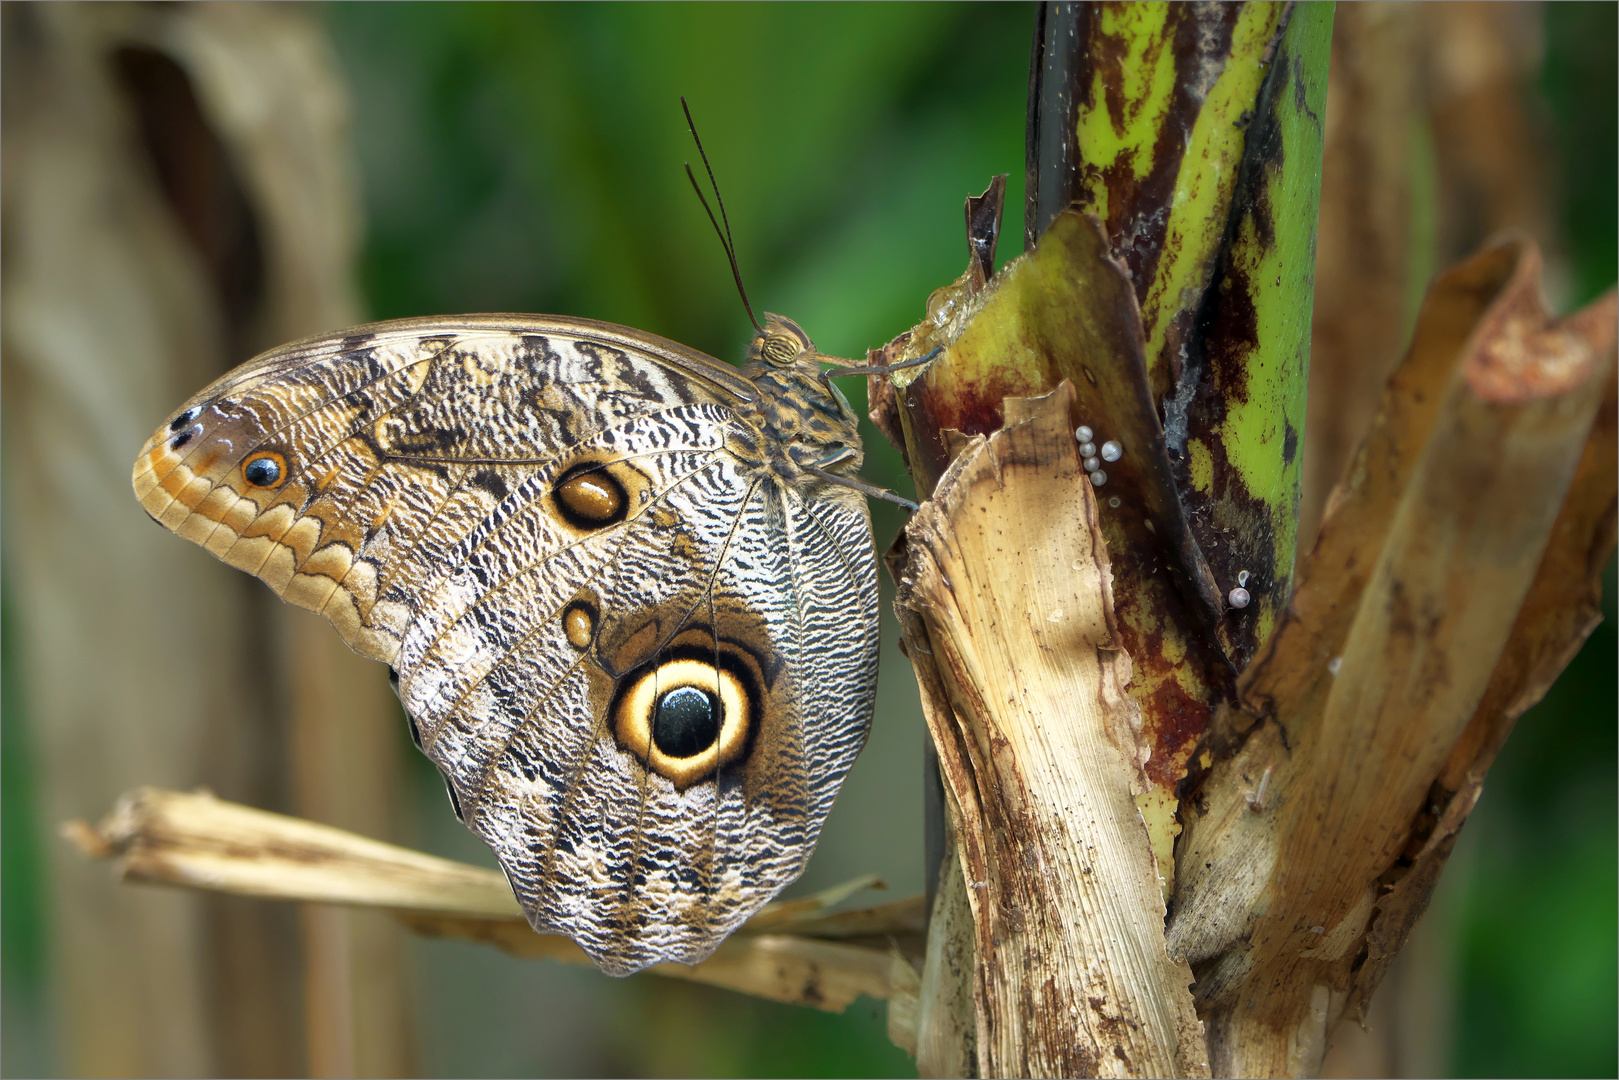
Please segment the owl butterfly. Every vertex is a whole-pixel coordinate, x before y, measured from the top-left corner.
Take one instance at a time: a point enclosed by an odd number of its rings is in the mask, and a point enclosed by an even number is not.
[[[741,371],[664,338],[598,322],[540,316],[489,315],[379,323],[283,346],[249,361],[195,396],[147,440],[132,470],[135,493],[154,520],[267,583],[285,600],[325,615],[353,649],[389,665],[415,741],[442,772],[456,815],[493,848],[535,931],[570,935],[606,973],[626,974],[661,961],[696,962],[803,870],[839,786],[868,737],[879,650],[876,568],[855,414],[822,372],[823,357],[793,321],[768,315]]]

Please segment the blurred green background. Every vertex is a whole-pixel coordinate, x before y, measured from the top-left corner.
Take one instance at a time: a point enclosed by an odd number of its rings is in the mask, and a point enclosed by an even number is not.
[[[966,264],[960,202],[999,173],[1010,173],[1001,261],[1020,250],[1024,108],[1033,10],[1030,5],[418,5],[335,5],[322,10],[352,90],[368,232],[361,279],[372,318],[498,310],[564,313],[629,324],[734,360],[750,334],[719,245],[680,168],[694,156],[678,103],[687,96],[721,184],[753,305],[797,318],[826,353],[856,357],[919,320],[928,291],[953,279]],[[1546,701],[1523,718],[1498,762],[1446,880],[1456,972],[1453,1068],[1458,1075],[1613,1075],[1616,1070],[1616,728],[1614,574],[1609,566],[1602,625]],[[608,980],[591,971],[520,961],[474,945],[421,941],[416,946],[423,1075],[914,1075],[911,1060],[886,1040],[883,1006],[863,999],[842,1016],[830,1016],[660,979]],[[1560,160],[1559,187],[1575,301],[1592,297],[1616,278],[1616,5],[1560,4],[1546,7],[1547,58],[1541,84]],[[910,673],[889,626],[873,741],[845,787],[801,890],[876,870],[900,896],[922,891],[922,726]],[[42,940],[50,909],[34,868],[54,826],[31,813],[26,720],[8,655],[3,700],[4,1073],[17,1076],[51,1070]],[[492,866],[488,853],[445,812],[438,777],[413,753],[420,796],[413,837],[425,849]],[[897,456],[868,428],[866,476],[907,492]],[[873,505],[879,551],[901,523],[892,506]],[[863,413],[864,380],[848,379],[843,389]]]

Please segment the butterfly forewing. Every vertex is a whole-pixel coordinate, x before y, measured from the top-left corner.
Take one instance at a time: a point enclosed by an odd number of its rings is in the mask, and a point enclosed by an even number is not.
[[[324,613],[356,650],[392,665],[418,743],[443,772],[460,816],[495,850],[536,930],[572,935],[605,971],[622,974],[665,960],[696,961],[803,869],[836,790],[864,741],[874,700],[877,635],[875,563],[865,502],[846,488],[784,482],[763,449],[759,387],[732,369],[672,342],[605,324],[521,315],[383,323],[287,346],[250,361],[200,394],[150,439],[134,466],[135,492],[154,519],[268,583],[288,601]]]

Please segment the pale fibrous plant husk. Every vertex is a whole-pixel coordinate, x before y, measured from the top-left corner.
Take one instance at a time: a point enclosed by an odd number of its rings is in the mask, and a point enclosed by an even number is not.
[[[276,900],[385,909],[418,934],[488,943],[516,956],[589,966],[590,958],[568,938],[534,934],[501,873],[432,856],[317,823],[230,803],[209,793],[141,789],[125,795],[98,825],[70,821],[63,833],[88,856],[111,859],[120,880],[189,887]],[[807,897],[768,904],[708,960],[693,967],[670,962],[653,967],[655,974],[703,982],[766,998],[838,1012],[860,995],[888,999],[894,970],[914,971],[906,955],[920,955],[924,918],[919,897],[851,911],[829,910],[864,890],[884,887],[869,875]]]

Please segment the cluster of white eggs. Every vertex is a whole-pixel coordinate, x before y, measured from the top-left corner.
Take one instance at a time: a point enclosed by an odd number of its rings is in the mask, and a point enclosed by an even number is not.
[[[1123,448],[1119,442],[1112,440],[1105,441],[1098,447],[1094,440],[1095,432],[1090,426],[1080,425],[1075,431],[1083,467],[1095,487],[1102,487],[1107,481],[1107,476],[1100,466],[1104,462],[1112,463],[1120,460],[1123,455]]]
[[[1081,424],[1073,430],[1073,435],[1080,443],[1080,465],[1084,465],[1094,487],[1100,487],[1107,483],[1107,474],[1103,470],[1103,461],[1116,461],[1124,456],[1124,448],[1115,439],[1110,439],[1102,445],[1096,445],[1096,432],[1087,424]],[[1244,569],[1237,577],[1237,587],[1225,595],[1231,607],[1247,607],[1254,599],[1243,586],[1248,585],[1248,572]],[[1119,508],[1119,497],[1115,495],[1106,502],[1110,507]]]
[[[1093,486],[1099,488],[1107,483],[1107,475],[1101,467],[1102,463],[1114,463],[1123,457],[1123,446],[1116,440],[1105,441],[1099,447],[1095,442],[1096,432],[1089,425],[1081,425],[1074,430],[1083,467],[1086,471]],[[1247,570],[1238,573],[1237,586],[1228,593],[1227,599],[1231,607],[1238,609],[1247,607],[1251,601],[1251,595],[1245,586],[1250,575]],[[1116,508],[1120,505],[1119,497],[1113,497],[1108,500],[1109,507]]]

